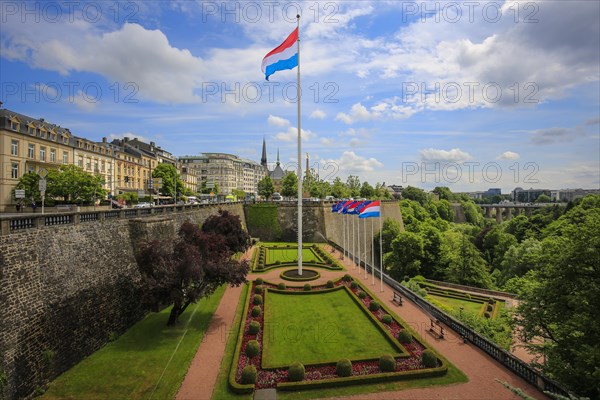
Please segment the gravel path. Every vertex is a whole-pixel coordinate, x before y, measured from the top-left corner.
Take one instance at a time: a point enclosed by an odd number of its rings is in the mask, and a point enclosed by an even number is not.
[[[340,260],[349,271],[331,271],[319,269],[321,278],[309,282],[313,284],[321,284],[330,279],[335,279],[348,272],[365,285],[384,303],[420,334],[424,342],[434,348],[468,376],[470,382],[430,388],[410,389],[395,392],[373,393],[364,395],[352,396],[351,399],[371,399],[375,400],[398,399],[471,399],[475,400],[494,399],[521,399],[495,380],[505,381],[525,391],[528,395],[538,399],[547,398],[534,387],[512,373],[472,344],[464,344],[459,336],[452,330],[445,329],[446,335],[445,339],[439,340],[428,333],[430,319],[422,310],[406,298],[403,306],[396,306],[392,301],[392,289],[384,283],[384,291],[380,293],[380,283],[376,278],[374,286],[370,273],[365,279],[363,270],[357,268],[349,259]],[[235,312],[241,293],[241,288],[227,288],[210,324],[208,331],[199,347],[176,398],[180,400],[210,400],[224,353],[228,333],[234,320]],[[279,276],[283,269],[278,269],[261,274],[249,274],[249,280],[259,277],[274,283],[282,282]],[[250,259],[252,249],[243,256]],[[296,285],[288,281],[284,282],[289,285]],[[341,255],[336,251],[336,258]]]

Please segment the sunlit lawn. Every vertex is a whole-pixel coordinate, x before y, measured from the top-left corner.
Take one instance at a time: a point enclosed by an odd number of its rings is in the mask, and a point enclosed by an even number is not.
[[[279,249],[267,248],[267,264],[272,264],[277,261],[284,262],[292,262],[298,259],[298,250],[297,246],[293,248]],[[302,257],[304,262],[318,262],[320,261],[316,254],[311,249],[303,248],[302,253]]]
[[[429,294],[426,296],[430,297],[449,307],[454,309],[458,313],[462,305],[463,311],[477,315],[479,314],[484,304],[480,303],[466,300],[462,300],[454,298]]]
[[[226,288],[222,286],[213,295],[192,305],[181,315],[179,324],[175,327],[166,327],[170,307],[158,313],[151,313],[141,320],[115,341],[108,344],[53,381],[43,399],[172,399],[177,392],[208,326],[211,318]]]

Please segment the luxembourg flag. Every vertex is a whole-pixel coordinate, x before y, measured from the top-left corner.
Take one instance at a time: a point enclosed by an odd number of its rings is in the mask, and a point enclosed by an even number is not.
[[[274,49],[265,56],[262,61],[262,72],[265,73],[265,77],[267,81],[271,75],[278,71],[292,69],[298,66],[298,49],[295,45],[298,40],[298,28],[296,28],[278,47]]]
[[[372,202],[362,209],[362,210],[359,215],[359,218],[361,218],[380,217],[380,200],[377,200]]]

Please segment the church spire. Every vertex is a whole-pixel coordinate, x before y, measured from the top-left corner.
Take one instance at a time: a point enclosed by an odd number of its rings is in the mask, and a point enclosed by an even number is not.
[[[261,165],[266,168],[267,168],[267,159],[266,146],[266,142],[264,137],[263,139],[262,154],[261,161]]]
[[[280,165],[279,148],[278,147],[277,152],[277,165]]]

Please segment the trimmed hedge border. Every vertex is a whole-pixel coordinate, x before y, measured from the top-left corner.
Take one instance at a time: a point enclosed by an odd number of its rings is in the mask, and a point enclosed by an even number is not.
[[[246,298],[240,322],[240,326],[235,349],[232,359],[228,380],[231,389],[234,393],[243,394],[249,394],[254,392],[255,384],[241,384],[236,382],[236,378],[243,340],[246,317],[250,303],[250,299],[253,294],[251,283],[246,293]]]
[[[254,253],[257,253],[255,262],[251,263],[252,268],[251,272],[256,273],[266,272],[272,269],[297,266],[297,261],[291,262],[283,262],[268,264],[266,263],[268,250],[271,249],[288,250],[294,247],[294,244],[286,245],[269,245],[261,244]],[[316,244],[303,246],[303,249],[311,249],[318,261],[316,262],[303,262],[304,266],[315,268],[321,268],[336,271],[346,270],[323,249]],[[258,267],[260,256],[264,251],[264,266],[260,270]]]

